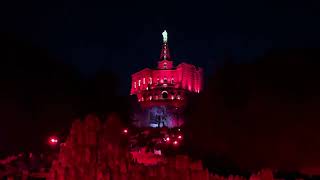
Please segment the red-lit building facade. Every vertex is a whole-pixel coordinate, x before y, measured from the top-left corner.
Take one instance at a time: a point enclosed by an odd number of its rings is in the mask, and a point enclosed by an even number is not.
[[[159,61],[156,69],[146,68],[136,73],[132,74],[131,91],[131,95],[136,95],[138,101],[144,111],[143,115],[136,121],[136,125],[140,127],[143,126],[160,127],[164,126],[173,127],[181,126],[183,123],[183,119],[182,115],[183,109],[186,104],[188,95],[193,93],[197,93],[201,92],[203,85],[203,69],[187,63],[182,63],[176,66],[175,67],[170,55],[167,40],[167,34],[165,30],[162,34],[163,36],[163,43]]]

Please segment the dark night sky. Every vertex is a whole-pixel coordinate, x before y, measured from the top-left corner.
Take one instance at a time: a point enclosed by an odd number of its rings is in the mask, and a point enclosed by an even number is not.
[[[120,1],[99,1],[95,0],[89,1],[78,0],[60,1],[37,1],[7,1],[1,8],[2,18],[1,31],[14,32],[17,37],[29,40],[33,46],[48,49],[51,56],[73,65],[86,77],[91,76],[99,69],[113,70],[121,80],[121,94],[127,94],[129,88],[130,74],[146,66],[153,67],[159,55],[161,43],[161,32],[167,28],[169,35],[169,44],[176,64],[184,60],[205,67],[207,72],[211,72],[213,67],[219,65],[222,57],[226,51],[233,54],[239,63],[244,62],[264,53],[266,49],[273,47],[312,47],[317,46],[320,39],[317,11],[320,2],[314,1],[239,1],[235,0],[215,1],[208,3],[168,1],[130,1],[126,2]]]
[[[265,62],[259,64],[257,59],[271,49],[281,50],[287,48],[319,48],[320,37],[319,14],[319,1],[300,1],[296,0],[284,1],[246,1],[232,0],[214,1],[210,3],[177,1],[104,1],[91,0],[19,1],[14,0],[3,2],[0,6],[0,42],[2,46],[0,53],[0,60],[5,59],[9,63],[0,66],[1,93],[0,110],[0,153],[10,150],[34,149],[51,131],[67,131],[75,114],[88,112],[98,107],[114,110],[123,108],[124,104],[115,105],[114,92],[128,96],[130,85],[130,75],[145,67],[154,67],[159,57],[162,38],[161,33],[165,28],[169,35],[169,48],[176,64],[185,61],[205,68],[206,78],[217,72],[217,76],[212,79],[211,88],[206,90],[199,104],[193,106],[190,118],[195,120],[193,126],[200,144],[199,147],[209,151],[216,148],[226,152],[238,162],[251,155],[250,145],[254,144],[263,154],[266,146],[273,147],[272,140],[282,138],[287,144],[277,141],[277,152],[273,157],[282,157],[284,161],[296,156],[304,160],[304,154],[312,154],[313,144],[320,150],[320,143],[314,139],[320,138],[318,131],[319,104],[318,67],[307,63],[302,66],[298,63],[288,69],[288,65],[295,56],[274,56],[264,57]],[[282,149],[294,149],[295,141],[307,144],[307,151],[291,151],[288,156],[281,156],[286,153]],[[231,56],[235,65],[226,66],[225,72],[219,70],[227,56]],[[216,139],[216,143],[201,143],[200,139],[208,135]],[[270,144],[259,144],[259,137],[265,138]],[[318,49],[312,55],[312,60],[319,60]],[[280,136],[267,134],[275,127]],[[300,130],[306,134],[302,137],[298,137],[295,132]],[[107,72],[113,72],[118,79],[118,83]],[[283,130],[291,122],[291,118],[295,119],[295,124]],[[200,116],[208,121],[197,123]],[[267,165],[272,154],[264,159]],[[254,157],[262,157],[258,150]],[[118,85],[119,91],[109,86]],[[235,152],[236,148],[244,148]],[[304,59],[304,53],[299,60]],[[252,157],[251,161],[258,161]],[[295,159],[297,164],[300,159]]]

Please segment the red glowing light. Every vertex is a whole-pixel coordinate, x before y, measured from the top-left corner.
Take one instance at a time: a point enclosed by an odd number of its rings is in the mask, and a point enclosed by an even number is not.
[[[123,133],[127,134],[128,133],[128,129],[124,129],[123,132]]]
[[[182,139],[182,136],[180,135],[179,134],[178,139]]]
[[[173,144],[176,145],[178,144],[178,141],[174,141]]]
[[[49,140],[49,144],[54,145],[56,145],[58,142],[58,138],[56,137],[50,137]]]
[[[170,138],[168,137],[167,136],[166,141],[170,141]]]

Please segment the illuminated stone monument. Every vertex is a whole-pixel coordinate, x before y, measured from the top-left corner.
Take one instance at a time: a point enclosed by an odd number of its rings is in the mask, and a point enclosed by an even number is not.
[[[182,63],[174,67],[174,65],[169,52],[168,43],[168,34],[165,30],[162,34],[163,38],[163,43],[159,61],[156,69],[145,68],[138,72],[132,74],[131,89],[130,94],[136,96],[139,103],[143,110],[143,112],[135,116],[134,124],[139,127],[161,127],[165,126],[169,128],[183,126],[183,111],[189,95],[195,93],[201,92],[203,85],[203,69],[187,63]]]

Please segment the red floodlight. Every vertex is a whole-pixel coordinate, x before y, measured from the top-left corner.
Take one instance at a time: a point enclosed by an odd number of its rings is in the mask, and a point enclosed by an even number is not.
[[[123,132],[125,134],[129,133],[128,132],[128,129],[124,129]]]
[[[182,139],[182,135],[180,135],[179,134],[178,139]]]
[[[59,141],[57,137],[53,136],[52,135],[49,139],[49,143],[50,145],[54,145],[58,144]]]
[[[174,145],[178,145],[178,141],[174,141],[173,143]]]

